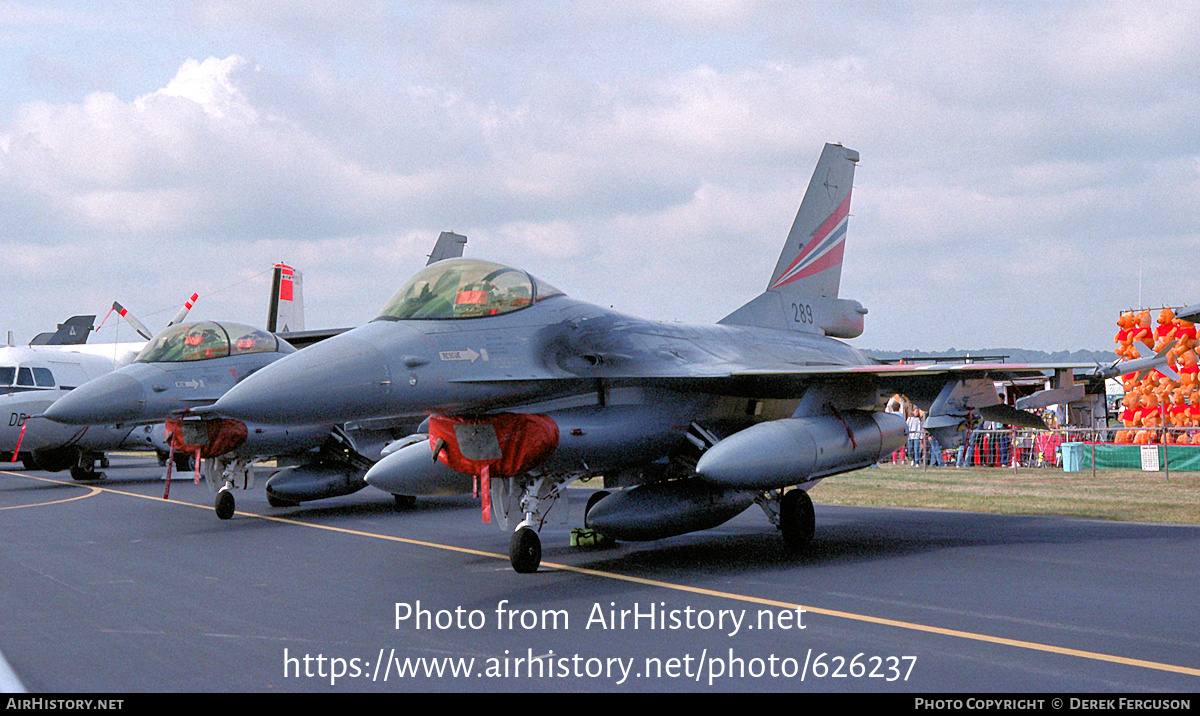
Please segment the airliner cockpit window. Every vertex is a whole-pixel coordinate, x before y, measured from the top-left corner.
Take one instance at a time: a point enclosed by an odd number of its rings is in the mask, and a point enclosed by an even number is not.
[[[42,367],[14,366],[0,366],[0,394],[34,388],[55,388],[55,382],[52,372],[47,368]],[[7,390],[11,387],[15,390]]]
[[[539,296],[538,285],[530,275],[517,269],[481,260],[460,258],[440,261],[425,268],[404,284],[383,310],[378,319],[391,320],[418,319],[456,319],[481,318],[505,314],[528,307],[534,302],[553,295],[561,295],[560,291],[549,286],[549,296]]]
[[[192,324],[183,324],[169,328],[150,341],[137,357],[137,362],[180,362],[204,360],[246,353],[271,352],[278,350],[280,342],[271,334],[245,325],[230,323],[221,324],[212,321]]]

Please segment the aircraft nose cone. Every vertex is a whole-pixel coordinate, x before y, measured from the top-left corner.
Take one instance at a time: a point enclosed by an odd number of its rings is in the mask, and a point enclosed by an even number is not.
[[[92,380],[72,390],[50,406],[43,415],[59,423],[86,425],[96,425],[132,421],[140,418],[146,403],[145,391],[140,383],[131,377],[117,373],[112,373]]]
[[[370,414],[381,407],[390,390],[390,372],[384,354],[373,345],[350,334],[342,334],[313,345],[267,366],[237,384],[214,404],[213,410],[219,414],[244,420],[271,424],[298,425],[344,421]]]

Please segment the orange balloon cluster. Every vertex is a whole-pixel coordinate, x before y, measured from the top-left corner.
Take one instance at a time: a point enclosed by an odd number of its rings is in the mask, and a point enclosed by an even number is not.
[[[1118,431],[1114,442],[1140,444],[1167,442],[1183,444],[1200,444],[1200,371],[1197,350],[1197,330],[1193,323],[1178,319],[1170,309],[1162,308],[1157,319],[1157,326],[1151,326],[1151,311],[1122,313],[1118,321],[1119,329],[1114,339],[1118,346],[1114,351],[1124,359],[1137,359],[1140,355],[1134,344],[1140,342],[1157,354],[1173,341],[1174,345],[1167,353],[1167,364],[1179,374],[1179,380],[1174,380],[1157,371],[1150,371],[1139,379],[1135,373],[1123,376],[1125,392],[1121,417],[1125,430]],[[1163,428],[1199,429],[1185,432],[1164,431]]]

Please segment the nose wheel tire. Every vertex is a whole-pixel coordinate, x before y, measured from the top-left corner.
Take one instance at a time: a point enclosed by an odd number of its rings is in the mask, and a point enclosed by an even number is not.
[[[535,531],[527,527],[521,527],[513,533],[510,543],[510,561],[513,568],[517,573],[531,573],[536,572],[540,564],[541,554],[540,538]]]
[[[227,489],[223,489],[217,493],[215,501],[215,512],[219,519],[223,520],[227,520],[231,518],[235,511],[236,504],[234,496],[231,491]]]
[[[812,501],[804,490],[794,489],[784,493],[780,501],[779,524],[784,542],[790,550],[799,551],[807,547],[813,539],[815,532],[815,516]]]

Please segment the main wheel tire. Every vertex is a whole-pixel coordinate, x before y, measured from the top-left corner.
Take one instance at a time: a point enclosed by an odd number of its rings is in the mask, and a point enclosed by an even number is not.
[[[231,491],[223,489],[218,492],[214,504],[216,514],[220,520],[227,520],[231,518],[235,512],[236,506],[235,498]]]
[[[193,470],[192,460],[192,456],[186,453],[176,453],[174,456],[174,469],[178,472],[189,472]]]
[[[410,495],[406,495],[394,494],[394,506],[397,511],[403,511],[411,509],[415,506],[417,497]]]
[[[779,521],[783,539],[789,549],[795,551],[804,550],[811,542],[815,533],[815,516],[812,501],[804,490],[794,489],[785,493],[781,499]]]
[[[540,564],[541,554],[540,538],[535,531],[527,527],[523,527],[515,531],[510,541],[510,561],[514,570],[518,573],[531,573],[536,572]]]

